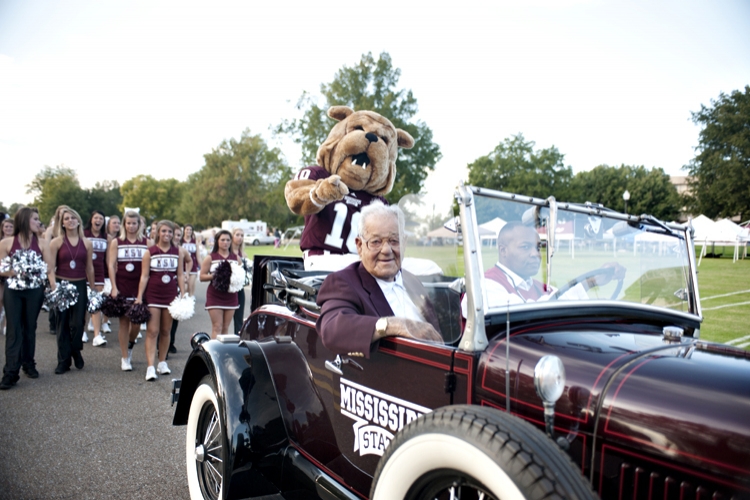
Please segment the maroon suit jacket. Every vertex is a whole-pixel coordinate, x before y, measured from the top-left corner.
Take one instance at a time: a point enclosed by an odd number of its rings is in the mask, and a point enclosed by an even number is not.
[[[317,295],[317,302],[321,309],[321,314],[317,321],[316,326],[324,346],[337,354],[362,353],[365,357],[369,357],[371,340],[375,330],[375,324],[380,317],[390,317],[394,314],[375,278],[367,272],[361,262],[356,262],[341,270],[333,273],[326,278]],[[424,288],[418,278],[409,272],[401,270],[404,286],[411,299],[428,322],[439,332],[437,316]]]

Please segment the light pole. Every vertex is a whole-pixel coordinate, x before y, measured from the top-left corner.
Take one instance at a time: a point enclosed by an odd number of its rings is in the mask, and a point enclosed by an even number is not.
[[[630,194],[628,190],[626,189],[623,194],[622,197],[624,201],[625,212],[627,215],[628,211],[627,206],[630,198]]]

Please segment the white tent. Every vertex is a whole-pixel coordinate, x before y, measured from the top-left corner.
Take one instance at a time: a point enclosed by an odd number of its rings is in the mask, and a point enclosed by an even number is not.
[[[746,228],[744,228],[739,225],[728,219],[722,219],[716,222],[715,224],[728,233],[732,233],[741,241],[747,241],[748,237],[748,233]]]
[[[489,221],[479,225],[480,239],[485,246],[497,246],[497,236],[502,228],[506,225],[506,221],[498,217],[497,217]]]
[[[740,242],[745,243],[746,241],[742,236],[742,229],[732,222],[726,219],[716,222],[701,214],[697,217],[690,222],[695,230],[694,238],[695,244],[702,244],[702,248],[699,256],[698,265],[700,265],[702,258],[707,252],[707,248],[708,244],[714,245],[731,246],[735,246],[734,257],[734,261],[738,261]]]

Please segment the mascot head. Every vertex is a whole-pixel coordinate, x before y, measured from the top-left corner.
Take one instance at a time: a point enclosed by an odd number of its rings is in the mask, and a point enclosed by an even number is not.
[[[392,190],[396,172],[396,162],[399,146],[410,150],[414,144],[414,140],[410,134],[395,127],[388,119],[372,111],[355,111],[345,106],[334,106],[329,109],[328,116],[338,121],[317,152],[317,164],[325,169],[332,175],[339,175],[342,181],[350,190],[367,192],[375,195],[384,196]]]

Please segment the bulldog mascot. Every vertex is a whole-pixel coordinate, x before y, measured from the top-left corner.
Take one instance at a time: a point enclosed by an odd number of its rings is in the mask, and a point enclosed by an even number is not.
[[[388,119],[372,111],[356,111],[344,106],[333,106],[328,111],[328,116],[338,121],[317,152],[317,166],[303,168],[285,186],[285,199],[292,212],[305,217],[305,228],[301,235],[300,246],[304,253],[305,268],[311,270],[338,270],[358,259],[355,242],[361,209],[376,199],[387,203],[383,197],[392,190],[396,173],[396,160],[399,147],[411,149],[415,141],[407,132],[396,128]]]

